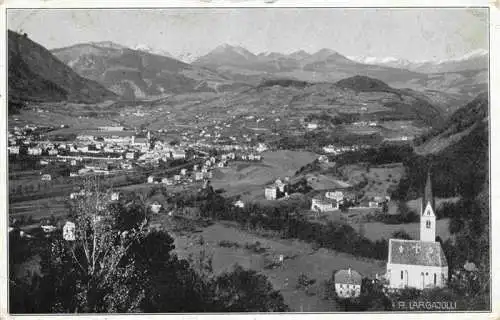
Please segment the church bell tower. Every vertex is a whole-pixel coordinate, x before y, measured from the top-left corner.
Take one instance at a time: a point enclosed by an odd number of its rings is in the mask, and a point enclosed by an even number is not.
[[[427,179],[422,200],[421,206],[420,223],[420,240],[422,241],[435,242],[436,234],[436,222],[434,197],[433,196],[432,189],[431,174],[429,169],[427,176]]]

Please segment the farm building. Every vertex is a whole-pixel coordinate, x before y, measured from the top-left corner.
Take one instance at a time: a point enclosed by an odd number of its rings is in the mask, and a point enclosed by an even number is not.
[[[120,193],[118,192],[112,192],[110,196],[111,201],[118,201],[120,198]]]
[[[276,179],[276,180],[273,184],[266,187],[264,191],[265,191],[265,196],[267,200],[275,200],[282,197],[284,194],[286,197],[286,184],[281,181],[281,179]]]
[[[155,213],[159,213],[160,209],[161,211],[162,205],[157,202],[153,202],[155,203],[152,203],[150,207],[152,212]]]
[[[176,159],[185,159],[186,157],[186,153],[184,151],[180,150],[176,150],[171,152],[171,158]]]
[[[241,200],[239,200],[235,202],[234,205],[236,207],[243,208],[245,207],[245,203]]]
[[[311,205],[311,210],[319,212],[329,212],[334,211],[339,209],[339,203],[337,200],[329,198],[325,196],[325,193],[320,193],[320,194],[312,198]]]
[[[350,268],[346,270],[340,270],[336,272],[334,276],[335,282],[335,289],[338,296],[342,298],[354,298],[359,296],[361,292],[362,277],[358,272]]]

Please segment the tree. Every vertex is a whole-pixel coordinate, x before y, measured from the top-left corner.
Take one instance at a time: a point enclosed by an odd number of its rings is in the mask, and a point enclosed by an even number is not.
[[[166,233],[162,231],[153,231],[148,234],[142,243],[135,243],[133,249],[134,254],[133,258],[138,268],[145,273],[145,279],[148,290],[147,294],[141,305],[141,309],[145,312],[201,312],[212,311],[213,305],[211,302],[213,298],[208,280],[201,277],[195,272],[185,260],[179,260],[176,255],[171,253],[174,248],[173,239]]]
[[[284,302],[283,298],[280,292],[273,289],[272,285],[265,276],[252,270],[246,270],[237,264],[231,272],[227,272],[219,276],[214,282],[215,296],[215,304],[220,311],[237,312],[282,312],[290,310]]]
[[[74,212],[74,222],[76,226],[76,241],[68,242],[58,238],[54,238],[49,248],[42,257],[42,271],[44,275],[45,288],[52,287],[45,293],[52,312],[112,312],[130,312],[139,311],[139,306],[145,295],[142,278],[142,271],[137,269],[134,261],[127,258],[131,253],[131,247],[136,243],[143,240],[147,234],[145,221],[135,228],[121,232],[113,228],[116,224],[116,216],[110,213],[107,206],[107,197],[99,191],[98,181],[88,180],[85,188],[88,192],[88,196],[82,198],[77,202]]]
[[[391,238],[395,239],[412,240],[411,236],[405,231],[402,229],[397,231],[396,231],[392,233]]]

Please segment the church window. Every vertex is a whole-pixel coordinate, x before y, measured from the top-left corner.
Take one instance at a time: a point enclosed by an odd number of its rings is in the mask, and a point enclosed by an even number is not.
[[[426,272],[425,275],[428,276],[428,272]]]
[[[403,280],[404,274],[403,270],[402,272],[401,270],[401,280]]]
[[[427,220],[426,223],[426,228],[431,228],[431,221]]]
[[[438,284],[437,283],[437,277],[435,272],[434,274],[434,285]]]

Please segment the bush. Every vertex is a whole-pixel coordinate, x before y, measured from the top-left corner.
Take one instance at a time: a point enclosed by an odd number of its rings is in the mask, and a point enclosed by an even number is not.
[[[301,273],[298,278],[296,288],[299,289],[306,289],[311,285],[313,285],[316,281],[315,279],[311,279],[306,275],[303,273]]]
[[[222,240],[218,242],[219,247],[232,248],[240,248],[240,245],[236,242],[226,240]]]

